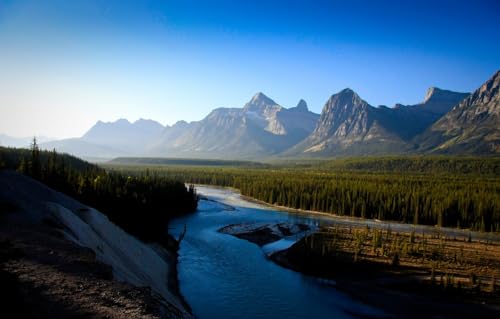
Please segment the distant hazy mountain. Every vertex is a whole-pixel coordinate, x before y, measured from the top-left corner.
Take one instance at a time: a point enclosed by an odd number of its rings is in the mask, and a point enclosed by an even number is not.
[[[432,88],[427,93],[425,100],[419,104],[406,106],[399,104],[392,109],[384,106],[374,107],[363,100],[351,89],[345,89],[334,95],[326,102],[314,131],[303,141],[283,154],[287,155],[309,155],[318,156],[341,155],[360,155],[398,153],[405,153],[412,149],[411,139],[422,132],[438,119],[441,115],[468,95],[468,93],[459,93]]]
[[[166,126],[163,130],[158,139],[149,145],[147,152],[148,154],[153,155],[160,154],[164,152],[167,145],[172,145],[175,140],[180,136],[186,132],[189,127],[189,123],[185,121],[177,121],[174,125],[170,126]]]
[[[476,154],[491,153],[500,153],[500,95],[499,91],[500,81],[500,71],[497,71],[494,75],[478,89],[451,110],[434,124],[423,134],[416,139],[419,144],[419,150],[426,152],[451,153],[472,153]]]
[[[308,110],[307,105],[302,99],[297,106],[289,109],[284,108],[268,97],[261,93],[257,93],[243,108],[219,108],[214,110],[207,116],[203,120],[189,123],[181,122],[171,127],[167,127],[164,131],[160,141],[150,150],[151,154],[166,156],[221,158],[252,158],[276,154],[292,146],[307,136],[313,129],[318,119],[318,115]]]
[[[123,156],[135,155],[125,149],[122,149],[108,145],[96,144],[88,142],[80,138],[71,138],[69,139],[58,140],[40,144],[40,148],[50,150],[55,149],[59,152],[71,154],[88,160],[103,160]]]
[[[55,148],[58,151],[68,153],[86,158],[108,158],[122,156],[143,155],[148,146],[159,138],[164,128],[160,123],[150,120],[141,119],[131,123],[125,119],[120,119],[114,122],[105,122],[99,121],[80,138],[74,138],[55,141],[40,144],[42,148],[51,149]]]
[[[126,149],[133,153],[139,152],[143,151],[146,145],[151,143],[159,137],[164,129],[162,125],[156,121],[140,119],[132,123],[125,119],[120,119],[114,122],[103,122],[99,121],[87,132],[80,138],[87,142],[95,144],[112,146]]]
[[[33,136],[31,137],[14,137],[4,134],[0,134],[0,146],[14,147],[21,148],[26,148],[30,146],[33,141]],[[42,143],[50,141],[55,139],[42,136],[37,136],[37,143]]]

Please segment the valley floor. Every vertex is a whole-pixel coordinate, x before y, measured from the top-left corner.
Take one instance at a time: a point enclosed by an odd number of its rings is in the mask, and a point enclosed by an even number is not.
[[[269,253],[268,257],[281,266],[315,277],[336,288],[369,305],[382,310],[390,317],[401,318],[498,318],[500,311],[500,244],[497,234],[483,234],[475,232],[459,231],[457,237],[453,229],[427,227],[425,232],[406,231],[397,227],[398,223],[392,223],[389,227],[374,223],[375,227],[370,227],[361,223],[360,219],[340,219],[336,223],[332,217],[332,223],[308,233],[289,248]],[[269,244],[287,236],[289,232],[276,232],[282,225],[237,224],[224,226],[220,231],[265,247]],[[300,224],[286,226],[290,228],[299,228]]]

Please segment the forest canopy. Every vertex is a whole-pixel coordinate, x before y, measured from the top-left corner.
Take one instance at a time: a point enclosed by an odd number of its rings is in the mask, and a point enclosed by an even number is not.
[[[315,163],[278,165],[263,168],[239,167],[180,166],[178,165],[148,166],[148,170],[162,176],[191,183],[233,187],[239,189],[242,194],[271,204],[297,209],[317,211],[345,216],[397,221],[409,223],[464,228],[483,231],[500,231],[500,159],[496,158],[423,157],[391,157],[389,158],[347,159]],[[139,166],[119,166],[113,165],[110,169],[129,173],[133,171],[140,172],[146,168]]]
[[[50,187],[61,192],[103,212],[114,222],[128,232],[144,240],[163,241],[167,232],[168,223],[172,218],[195,211],[197,207],[198,198],[194,186],[186,187],[184,183],[178,180],[147,171],[131,175],[127,175],[116,172],[109,172],[98,166],[66,154],[60,154],[55,151],[40,151],[35,141],[30,149],[0,148],[0,162],[4,168],[15,169],[40,181]]]

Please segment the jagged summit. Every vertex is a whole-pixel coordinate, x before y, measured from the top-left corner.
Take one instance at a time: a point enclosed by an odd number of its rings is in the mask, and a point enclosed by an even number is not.
[[[130,124],[130,120],[129,122],[128,120],[124,118],[121,118],[117,120],[113,123],[120,124]],[[112,123],[114,122],[109,122]]]
[[[119,127],[124,128],[128,128],[132,129],[133,127],[147,129],[156,129],[158,130],[163,128],[163,125],[158,122],[151,119],[145,119],[141,118],[133,122],[129,121],[129,119],[121,118],[114,121],[110,121],[106,122],[99,120],[96,123],[86,134],[88,136],[93,129],[111,129]]]
[[[337,93],[338,94],[356,94],[356,92],[355,92],[350,88],[344,88],[344,89]]]
[[[302,99],[300,99],[298,103],[295,107],[289,109],[293,111],[304,112],[308,112],[309,110],[306,101],[305,101]]]
[[[134,122],[133,123],[133,124],[148,123],[157,123],[157,122],[151,119],[147,119],[141,118],[139,119]]]
[[[271,105],[276,105],[277,103],[262,92],[257,92],[252,98],[249,102],[249,103],[254,104],[263,103]]]
[[[497,70],[490,80],[497,81],[497,83],[500,79],[500,70]]]
[[[99,121],[84,134],[81,138],[81,140],[88,144],[101,147],[103,145],[110,146],[110,149],[118,150],[120,154],[127,154],[127,152],[137,152],[144,151],[145,141],[149,141],[158,137],[165,127],[159,123],[153,120],[140,119],[132,123],[126,119],[122,118],[112,122],[105,122]]]
[[[346,88],[333,95],[331,96],[333,97],[337,96],[348,97],[359,98],[358,94],[353,90],[349,88]]]
[[[493,76],[484,83],[475,91],[471,94],[452,110],[450,114],[455,112],[457,116],[463,117],[464,115],[460,109],[468,109],[472,112],[467,119],[468,121],[474,117],[483,117],[487,114],[491,114],[500,115],[500,71],[497,71]]]
[[[180,120],[176,122],[176,124],[175,122],[173,126],[181,126],[188,125],[188,122],[184,120]]]
[[[358,94],[351,89],[350,88],[346,88],[335,94],[330,97],[325,106],[331,109],[342,108],[351,108],[364,107],[369,106],[368,103],[361,99]]]
[[[245,104],[244,109],[246,111],[260,111],[264,108],[271,106],[277,106],[278,104],[273,100],[261,92],[257,92],[252,98],[249,102]]]
[[[423,102],[417,105],[430,112],[437,114],[444,114],[449,111],[452,107],[460,102],[467,97],[469,93],[454,92],[449,90],[445,90],[435,87],[430,87],[427,91],[425,98]]]
[[[423,104],[430,100],[433,96],[439,95],[439,94],[442,90],[436,87],[430,87],[427,91],[424,100]]]
[[[128,120],[124,118],[121,118],[114,121],[104,121],[98,120],[95,125],[108,125],[119,124],[124,125],[131,124]]]
[[[477,91],[472,94],[470,98],[475,101],[471,102],[476,104],[483,103],[488,103],[496,101],[495,106],[498,111],[499,105],[499,99],[500,95],[499,91],[500,83],[500,70],[497,70],[493,76],[480,87]]]
[[[448,90],[441,89],[436,87],[431,87],[427,90],[423,104],[425,104],[431,102],[444,101],[451,100],[455,98],[457,96],[463,95],[467,95],[470,93],[465,93],[455,92]]]

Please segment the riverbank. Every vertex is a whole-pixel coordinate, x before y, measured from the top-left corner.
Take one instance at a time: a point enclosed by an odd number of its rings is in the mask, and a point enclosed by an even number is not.
[[[211,200],[200,200],[197,213],[174,220],[171,224],[171,232],[176,238],[187,229],[179,249],[179,278],[182,293],[193,309],[193,313],[201,318],[225,318],[235,315],[242,319],[266,318],[287,319],[316,318],[336,318],[349,319],[377,317],[381,312],[313,279],[279,266],[265,257],[268,252],[286,247],[303,234],[289,235],[283,240],[260,247],[256,244],[219,232],[220,227],[231,225],[261,225],[302,223],[314,228],[317,220],[310,218],[298,218],[243,201],[237,193],[228,190],[208,187],[199,187],[198,192]],[[230,205],[235,209],[227,210],[225,205]],[[285,229],[283,235],[289,234]]]
[[[427,233],[398,231],[396,227],[372,228],[357,224],[334,224],[321,228],[316,234],[303,238],[289,248],[269,255],[270,259],[281,266],[319,279],[326,284],[333,285],[339,290],[366,304],[382,310],[390,316],[410,318],[420,318],[424,316],[432,318],[497,318],[500,311],[499,279],[500,275],[500,244],[495,241],[473,239],[473,236],[455,237],[443,231]],[[273,231],[279,225],[257,224],[248,223],[225,226],[220,231],[262,246],[284,238]]]
[[[241,194],[240,190],[236,188],[202,184],[193,184],[197,187],[208,187],[212,189],[226,190],[238,195],[241,200],[254,204],[254,207],[264,207],[283,212],[296,214],[300,216],[313,216],[324,217],[326,221],[330,221],[337,224],[341,224],[350,225],[354,224],[382,229],[391,228],[395,230],[405,231],[409,232],[414,230],[418,232],[424,232],[428,234],[440,234],[445,233],[458,239],[471,238],[476,240],[491,241],[495,241],[500,243],[500,233],[496,232],[484,232],[472,231],[468,229],[444,227],[425,225],[419,224],[415,225],[396,221],[383,221],[375,219],[368,219],[357,217],[345,216],[331,213],[309,210],[298,209],[272,204]]]
[[[189,309],[179,293],[176,270],[177,254],[157,245],[147,245],[126,233],[108,220],[103,214],[45,186],[25,176],[12,172],[2,171],[0,175],[0,238],[3,246],[1,263],[2,287],[2,296],[11,301],[8,311],[12,311],[14,316],[6,317],[53,318],[81,317],[100,318],[192,318]]]
[[[500,275],[500,246],[495,243],[484,243],[473,241],[459,241],[452,238],[427,236],[413,233],[385,232],[366,228],[334,226],[322,229],[318,232],[302,239],[289,248],[272,254],[270,259],[282,266],[315,277],[335,280],[336,288],[362,301],[397,317],[414,318],[428,317],[451,318],[497,318],[500,311],[500,292],[498,279]]]

